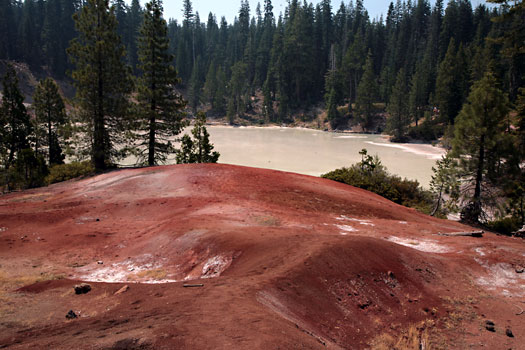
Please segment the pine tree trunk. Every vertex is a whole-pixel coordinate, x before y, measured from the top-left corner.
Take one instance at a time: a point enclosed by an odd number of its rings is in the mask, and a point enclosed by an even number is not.
[[[103,108],[104,94],[103,89],[104,85],[103,78],[103,59],[99,51],[97,59],[98,61],[97,73],[98,85],[97,108],[95,113],[94,124],[93,156],[93,161],[95,169],[97,172],[105,170],[106,166],[105,162],[106,158],[104,120],[104,106]],[[98,25],[100,25],[100,13],[98,13]]]
[[[150,123],[149,130],[149,139],[148,150],[149,148],[148,157],[148,166],[155,166],[155,146],[156,124],[156,102],[155,98],[152,98],[150,108],[150,116],[149,125]],[[151,90],[154,94],[156,90],[156,84],[152,83]]]
[[[154,166],[155,164],[155,139],[156,125],[154,104],[152,103],[150,118],[149,122],[150,126],[149,129],[148,160],[148,165],[150,166]]]
[[[481,214],[481,186],[483,175],[484,162],[485,152],[485,134],[483,134],[480,139],[479,152],[479,157],[475,185],[475,190],[473,200],[473,210],[472,214],[473,214],[472,218],[477,222]]]
[[[49,165],[51,165],[51,162],[53,158],[52,151],[53,151],[51,146],[52,142],[52,134],[51,136],[52,131],[51,112],[49,106],[49,101],[48,104],[48,128],[48,147]]]

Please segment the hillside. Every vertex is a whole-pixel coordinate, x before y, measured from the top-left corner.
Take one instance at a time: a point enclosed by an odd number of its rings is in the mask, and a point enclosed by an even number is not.
[[[116,171],[94,177],[0,197],[0,348],[19,349],[382,349],[400,348],[407,349],[523,349],[524,326],[525,268],[524,240],[487,234],[483,238],[442,236],[437,233],[474,230],[458,223],[432,218],[388,201],[374,194],[324,179],[275,171],[216,164],[212,165],[180,165]],[[83,281],[93,288],[88,294],[76,295],[73,287]],[[488,320],[495,324],[495,332],[485,329]],[[69,320],[65,317],[70,309],[79,317]]]

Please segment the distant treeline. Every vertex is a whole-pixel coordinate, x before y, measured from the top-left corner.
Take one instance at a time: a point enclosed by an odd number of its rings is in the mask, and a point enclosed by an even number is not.
[[[189,106],[196,110],[204,107],[212,115],[227,115],[232,119],[254,110],[255,95],[262,101],[261,117],[268,122],[286,122],[294,112],[307,110],[313,105],[325,102],[327,117],[333,128],[346,127],[349,121],[360,124],[365,131],[379,131],[377,120],[390,104],[389,115],[400,115],[388,124],[389,132],[400,140],[408,137],[431,140],[440,137],[454,121],[465,101],[472,85],[489,69],[514,102],[523,83],[525,61],[524,54],[505,55],[505,42],[498,40],[503,33],[523,24],[515,21],[493,21],[506,8],[490,9],[481,4],[474,10],[469,0],[451,0],[445,7],[442,0],[438,0],[433,7],[425,0],[390,3],[386,17],[371,20],[361,0],[341,4],[338,9],[333,9],[330,0],[322,0],[318,5],[291,0],[284,13],[275,18],[271,0],[264,0],[253,12],[247,0],[241,0],[239,13],[232,24],[210,13],[205,23],[193,10],[191,0],[184,0],[183,22],[168,20],[170,48]],[[3,0],[0,6],[0,40],[0,58],[24,61],[36,69],[46,65],[59,78],[72,68],[66,53],[70,40],[76,36],[72,15],[83,5],[81,0]],[[136,75],[140,73],[138,69],[137,38],[144,11],[138,0],[133,0],[129,6],[122,0],[113,2],[118,23],[118,33],[126,49],[126,60]]]

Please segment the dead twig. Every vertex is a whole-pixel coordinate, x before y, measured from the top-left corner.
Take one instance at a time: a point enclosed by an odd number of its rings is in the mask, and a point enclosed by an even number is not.
[[[519,306],[514,304],[512,304],[520,310],[520,312],[515,315],[522,315],[525,311]]]
[[[440,233],[442,232],[437,233],[437,235],[444,236],[449,236],[453,237],[460,236],[479,237],[482,237],[485,232],[483,231],[473,231],[469,232],[458,232]]]

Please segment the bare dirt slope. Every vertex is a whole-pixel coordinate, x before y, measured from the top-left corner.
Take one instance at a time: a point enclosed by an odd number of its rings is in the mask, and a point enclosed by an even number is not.
[[[40,189],[0,196],[0,348],[19,349],[386,349],[396,348],[433,349],[525,349],[525,290],[525,241],[488,234],[482,238],[441,236],[437,233],[473,230],[457,223],[428,217],[362,190],[323,179],[281,172],[224,165],[180,165],[117,171],[84,180],[68,182]],[[91,292],[77,296],[72,287],[82,281],[91,284]],[[79,317],[68,321],[65,316],[70,309]],[[495,324],[494,333],[486,329],[487,319]],[[187,284],[203,286],[183,287]]]

